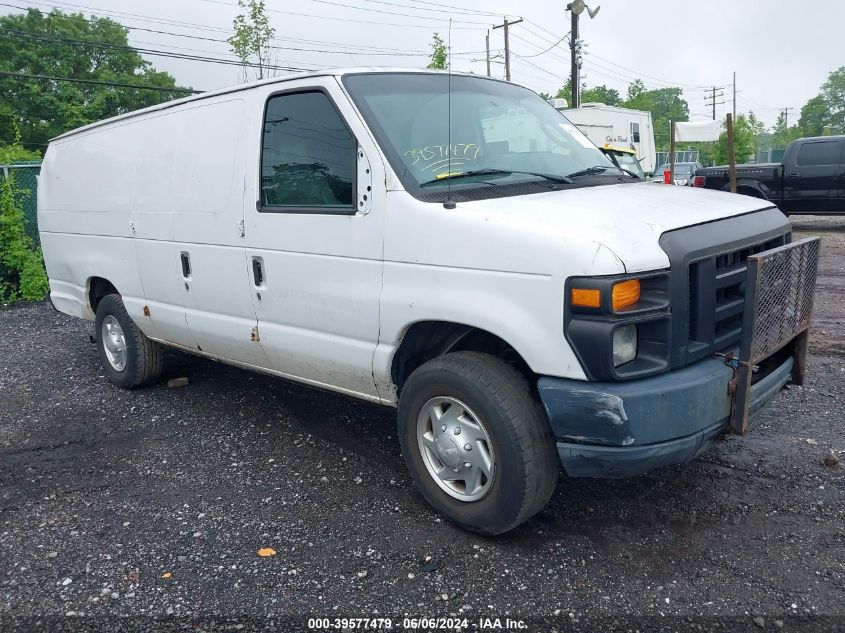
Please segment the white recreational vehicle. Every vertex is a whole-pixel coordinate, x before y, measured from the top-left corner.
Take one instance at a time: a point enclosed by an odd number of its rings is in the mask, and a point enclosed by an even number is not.
[[[602,147],[606,144],[634,149],[641,160],[642,169],[647,173],[652,173],[656,166],[656,156],[653,126],[650,112],[642,111],[596,103],[583,103],[580,108],[566,109],[565,100],[563,107],[558,103],[552,103],[560,111],[598,146]]]

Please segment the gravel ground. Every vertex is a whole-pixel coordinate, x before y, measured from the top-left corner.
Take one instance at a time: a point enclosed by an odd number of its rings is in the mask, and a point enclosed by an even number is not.
[[[440,521],[415,490],[399,455],[394,411],[181,354],[170,355],[165,376],[190,378],[188,387],[169,389],[164,384],[129,393],[111,385],[103,375],[88,323],[58,314],[44,303],[4,307],[0,316],[0,628],[67,630],[194,628],[198,630],[305,629],[308,617],[392,617],[398,629],[403,617],[460,616],[475,631],[482,617],[524,619],[531,630],[598,628],[606,630],[843,630],[845,621],[845,473],[822,463],[827,451],[845,452],[842,430],[845,395],[845,328],[842,321],[845,267],[845,220],[800,219],[795,228],[826,238],[806,386],[788,388],[753,421],[749,437],[726,439],[693,463],[622,481],[562,479],[547,510],[503,538],[482,538]],[[274,556],[259,557],[259,548],[274,548]]]

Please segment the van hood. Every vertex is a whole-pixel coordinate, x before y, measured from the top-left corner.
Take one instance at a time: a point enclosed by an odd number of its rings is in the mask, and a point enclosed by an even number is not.
[[[658,243],[663,232],[770,208],[772,203],[757,198],[705,189],[644,183],[632,183],[564,190],[519,196],[458,203],[460,209],[483,214],[485,220],[518,225],[526,229],[528,224],[547,235],[551,233],[571,239],[580,239],[602,244],[621,261],[627,273],[668,267],[670,261]]]

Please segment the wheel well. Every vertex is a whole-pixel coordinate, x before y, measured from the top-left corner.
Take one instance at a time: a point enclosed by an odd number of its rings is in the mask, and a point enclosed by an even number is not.
[[[119,294],[114,285],[106,279],[99,277],[93,277],[89,280],[88,301],[92,312],[96,313],[97,307],[101,299],[109,294]]]
[[[485,330],[465,325],[448,322],[426,321],[413,324],[405,334],[392,362],[391,376],[399,394],[408,377],[416,368],[431,359],[454,351],[473,351],[487,353],[506,361],[523,374],[533,388],[537,377],[517,351],[503,339]]]
[[[767,199],[764,193],[758,188],[746,185],[737,185],[737,193],[747,195],[758,198],[763,199]]]

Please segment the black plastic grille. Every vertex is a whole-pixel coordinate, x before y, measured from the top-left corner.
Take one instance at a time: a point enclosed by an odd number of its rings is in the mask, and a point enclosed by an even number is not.
[[[785,244],[785,236],[780,236],[765,242],[726,252],[718,253],[691,263],[689,269],[689,312],[688,355],[698,358],[713,352],[724,351],[738,345],[741,336],[748,256]]]

